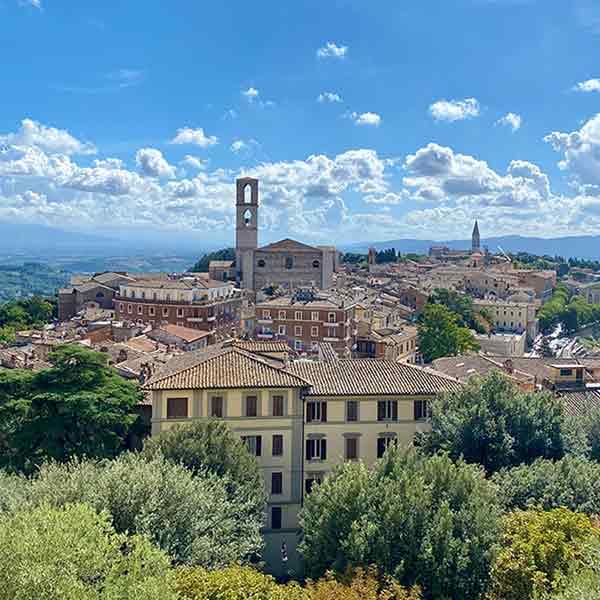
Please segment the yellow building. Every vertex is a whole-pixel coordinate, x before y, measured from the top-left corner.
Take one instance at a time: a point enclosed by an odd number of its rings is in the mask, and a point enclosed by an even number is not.
[[[234,345],[227,347],[213,347],[200,352],[186,354],[168,363],[165,370],[146,385],[144,389],[152,391],[152,435],[178,424],[184,424],[191,419],[222,418],[246,443],[249,450],[254,454],[263,473],[268,495],[267,520],[264,532],[266,546],[264,559],[272,573],[282,573],[281,546],[285,542],[289,558],[288,569],[299,572],[300,564],[296,548],[299,538],[298,513],[305,493],[337,464],[347,460],[362,460],[373,463],[391,442],[412,443],[416,432],[427,430],[428,401],[438,392],[459,388],[459,381],[430,370],[396,362],[380,360],[341,360],[330,362],[297,361],[291,364]],[[245,347],[259,352],[261,343],[253,342]]]

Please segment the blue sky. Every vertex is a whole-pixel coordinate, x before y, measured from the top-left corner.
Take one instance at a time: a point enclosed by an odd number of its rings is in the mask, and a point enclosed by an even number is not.
[[[589,0],[385,0],[223,1],[74,2],[65,0],[0,0],[0,43],[2,51],[0,130],[0,220],[7,222],[27,222],[130,236],[188,236],[216,243],[233,239],[234,178],[244,173],[261,179],[261,242],[288,235],[314,242],[342,242],[410,237],[436,239],[467,238],[475,218],[479,219],[483,236],[512,233],[542,236],[599,233],[600,221],[600,3]]]

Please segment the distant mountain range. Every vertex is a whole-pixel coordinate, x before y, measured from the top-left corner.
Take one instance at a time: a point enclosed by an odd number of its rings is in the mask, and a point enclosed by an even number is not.
[[[537,255],[561,256],[567,258],[574,257],[588,259],[600,260],[600,236],[576,236],[552,238],[542,238],[518,236],[502,236],[482,239],[482,247],[487,246],[492,253],[498,253],[500,248],[506,252],[526,252]],[[443,245],[453,249],[471,249],[471,240],[457,240],[443,241],[408,239],[398,239],[380,242],[363,242],[339,247],[342,251],[366,253],[371,246],[379,250],[394,247],[398,252],[409,253],[427,254],[431,245]]]

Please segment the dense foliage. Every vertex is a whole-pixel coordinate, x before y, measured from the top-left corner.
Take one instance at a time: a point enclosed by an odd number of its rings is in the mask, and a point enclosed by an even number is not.
[[[600,463],[579,457],[566,457],[558,461],[540,459],[529,465],[523,465],[501,471],[494,476],[504,505],[508,510],[523,509],[534,506],[546,510],[561,507],[590,515],[600,515]]]
[[[419,319],[418,326],[418,344],[425,361],[429,362],[445,356],[454,356],[479,349],[479,345],[469,328],[459,326],[459,317],[445,306],[440,304],[427,304],[424,309]]]
[[[420,585],[425,598],[481,598],[487,586],[490,566],[499,532],[500,509],[494,484],[486,480],[478,467],[440,455],[425,457],[415,449],[398,449],[393,444],[372,470],[361,463],[347,463],[339,467],[306,498],[300,517],[304,535],[301,547],[309,577],[318,577],[330,569],[343,573],[348,567],[366,567],[373,563],[385,574],[395,577],[404,586]]]
[[[457,322],[460,327],[467,327],[475,330],[479,333],[486,333],[486,328],[483,324],[487,319],[474,309],[472,296],[452,290],[443,288],[434,289],[428,300],[430,303],[443,305],[458,316]]]
[[[33,296],[50,297],[54,296],[59,288],[64,287],[68,280],[69,276],[65,271],[38,263],[28,262],[21,265],[0,265],[0,303]]]
[[[375,258],[376,264],[395,263],[398,257],[395,248],[389,248],[380,251],[376,251]]]
[[[368,261],[368,255],[366,254],[354,253],[350,252],[346,252],[341,255],[341,262],[351,264],[362,264],[366,265]]]
[[[205,254],[188,270],[191,272],[208,272],[210,261],[235,261],[236,256],[235,253],[235,248],[226,248]]]
[[[134,383],[126,381],[107,365],[107,355],[73,345],[62,345],[50,354],[51,368],[37,372],[14,370],[0,371],[0,467],[15,471],[33,472],[43,461],[50,459],[65,461],[74,456],[105,457],[115,456],[124,449],[127,435],[139,418],[133,411],[141,399],[141,393]]]
[[[499,373],[493,373],[485,378],[471,378],[459,391],[442,394],[431,403],[431,431],[420,436],[418,443],[429,453],[440,451],[448,452],[452,458],[464,457],[467,462],[481,464],[489,474],[502,468],[532,462],[537,458],[561,458],[565,451],[565,439],[563,431],[564,416],[561,402],[549,393],[541,392],[523,393],[507,378]]]
[[[21,505],[62,507],[71,503],[87,503],[98,511],[107,510],[117,531],[144,534],[178,563],[197,564],[210,568],[224,567],[233,562],[244,562],[252,559],[263,549],[259,530],[263,523],[262,514],[257,515],[255,507],[243,497],[230,497],[227,488],[227,479],[208,473],[193,474],[182,466],[173,464],[160,457],[148,460],[136,454],[126,453],[116,459],[102,462],[79,460],[62,465],[56,463],[43,465],[38,475],[31,480],[21,479],[21,488],[15,488],[15,480],[0,481],[8,486],[6,492],[0,487],[0,507],[3,503],[10,510]]]
[[[589,518],[585,515],[574,513],[564,508],[560,508],[550,511],[516,511],[507,515],[504,519],[503,543],[492,569],[492,589],[491,598],[499,600],[533,600],[563,588],[567,582],[569,573],[582,564],[585,544],[599,535]]]
[[[14,300],[0,304],[0,342],[13,342],[15,338],[15,332],[30,328],[39,328],[53,319],[56,315],[57,305],[55,301],[43,298],[39,296],[33,296],[33,297],[21,300]]]
[[[44,506],[34,509],[0,516],[0,600],[49,600],[57,598],[64,600],[129,600],[135,598],[147,600],[175,600],[177,596],[174,590],[169,558],[142,536],[130,536],[116,533],[107,514],[98,514],[86,505],[71,505],[61,509]]]
[[[547,333],[551,332],[559,323],[565,333],[574,333],[583,327],[600,321],[600,305],[594,304],[588,304],[584,297],[578,296],[572,296],[564,284],[559,283],[555,289],[552,297],[548,302],[543,305],[538,314],[540,321],[540,328],[542,332]]]

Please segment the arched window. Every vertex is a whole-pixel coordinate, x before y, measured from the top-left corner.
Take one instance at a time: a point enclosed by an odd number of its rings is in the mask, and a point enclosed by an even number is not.
[[[252,213],[249,209],[245,209],[247,210],[243,213],[244,224],[247,228],[251,225],[252,221]]]
[[[244,188],[244,204],[251,204],[252,202],[252,188],[251,184],[247,184]]]
[[[288,269],[292,269],[293,267],[293,258],[291,257],[286,257],[285,262],[285,268]]]
[[[132,289],[130,297],[133,298],[137,297],[136,296],[134,289],[133,291]]]
[[[314,260],[312,264],[313,268],[319,268],[320,266],[320,262],[318,260]]]
[[[265,267],[265,261],[263,259],[259,259],[257,265],[262,268]]]

